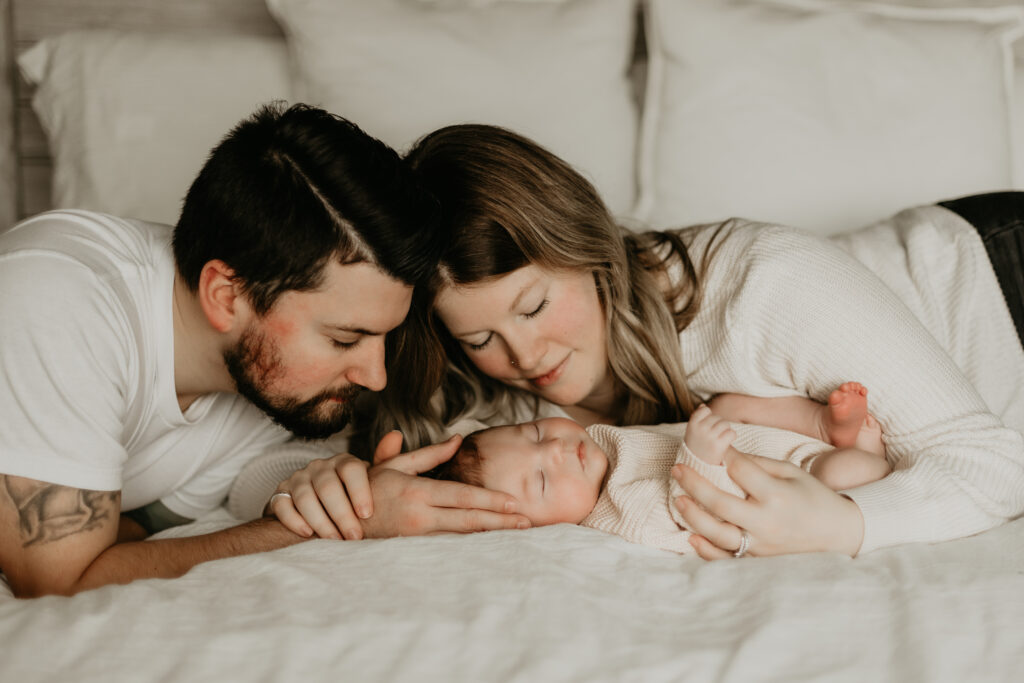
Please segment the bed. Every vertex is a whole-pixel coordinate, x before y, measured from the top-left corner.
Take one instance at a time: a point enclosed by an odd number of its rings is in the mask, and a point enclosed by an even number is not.
[[[1024,6],[1018,0],[893,0],[870,3],[810,0],[0,0],[5,85],[0,96],[0,226],[52,207],[78,207],[173,223],[184,190],[217,138],[262,101],[281,99],[325,105],[402,150],[426,131],[454,120],[481,120],[517,128],[557,151],[588,174],[626,226],[685,224],[739,214],[832,233],[855,229],[911,205],[982,191],[1024,187]],[[1024,520],[1019,519],[972,538],[878,550],[857,558],[822,554],[710,563],[640,546],[589,529],[564,525],[524,531],[347,542],[313,541],[277,551],[200,564],[181,578],[111,586],[73,596],[20,601],[0,582],[0,680],[154,680],[704,681],[1019,680],[1024,662]],[[238,523],[225,507],[162,536],[204,533]]]

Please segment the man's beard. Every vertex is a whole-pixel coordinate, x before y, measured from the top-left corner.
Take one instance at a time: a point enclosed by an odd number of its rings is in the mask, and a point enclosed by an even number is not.
[[[263,411],[275,422],[302,439],[324,439],[341,430],[349,421],[354,400],[362,388],[357,385],[350,385],[340,390],[325,391],[305,401],[289,397],[273,396],[265,388],[275,376],[281,374],[280,350],[262,334],[251,327],[244,331],[237,344],[223,353],[223,358],[239,393]],[[331,399],[341,399],[341,403],[336,403]]]

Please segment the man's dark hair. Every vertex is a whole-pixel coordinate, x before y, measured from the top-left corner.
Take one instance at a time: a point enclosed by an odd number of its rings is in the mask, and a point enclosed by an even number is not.
[[[309,105],[268,104],[235,127],[214,149],[185,197],[183,209],[174,233],[173,247],[178,271],[192,291],[197,291],[202,268],[211,259],[220,259],[232,268],[257,313],[266,314],[280,295],[289,290],[313,290],[321,284],[329,258],[341,263],[370,262],[400,281],[414,285],[427,276],[436,265],[442,245],[436,200],[422,187],[394,150],[343,118]]]

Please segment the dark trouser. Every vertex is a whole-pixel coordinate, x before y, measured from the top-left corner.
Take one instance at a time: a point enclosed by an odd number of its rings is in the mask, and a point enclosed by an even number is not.
[[[942,206],[958,214],[974,226],[978,232],[985,247],[1006,301],[1020,340],[1024,346],[1024,192],[1008,191],[968,196],[938,203]]]

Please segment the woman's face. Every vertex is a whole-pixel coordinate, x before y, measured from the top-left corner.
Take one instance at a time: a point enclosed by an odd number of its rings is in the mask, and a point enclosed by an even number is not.
[[[440,293],[435,304],[438,315],[471,360],[482,372],[507,384],[527,390],[549,401],[563,406],[580,405],[602,412],[601,406],[588,406],[588,399],[612,395],[612,379],[608,368],[605,317],[592,274],[588,272],[555,272],[531,264],[489,282],[463,287],[446,287]]]

